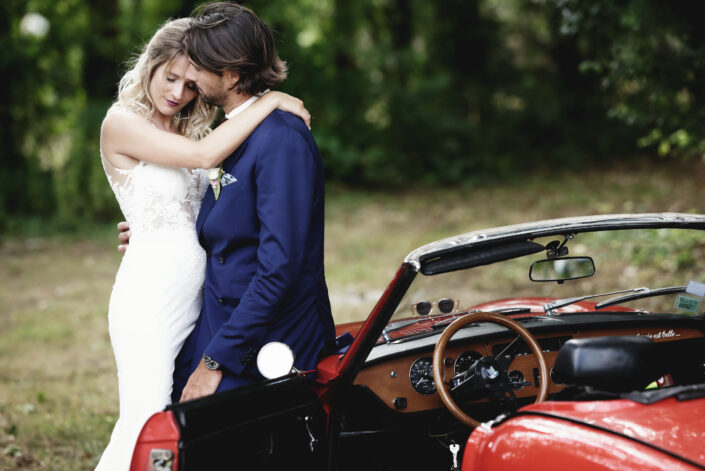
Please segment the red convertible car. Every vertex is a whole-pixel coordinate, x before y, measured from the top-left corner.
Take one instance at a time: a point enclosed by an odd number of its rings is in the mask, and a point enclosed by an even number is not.
[[[291,371],[290,363],[284,365],[284,375],[243,388],[171,406],[150,418],[143,428],[132,458],[132,471],[237,469],[424,470],[705,470],[705,323],[702,302],[705,292],[705,215],[667,214],[611,215],[552,220],[476,231],[428,244],[409,253],[366,321],[338,326],[338,351],[322,359],[314,372]]]

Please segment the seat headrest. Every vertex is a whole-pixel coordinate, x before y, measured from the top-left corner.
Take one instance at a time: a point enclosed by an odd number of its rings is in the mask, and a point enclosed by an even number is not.
[[[665,362],[659,355],[657,346],[650,337],[642,336],[613,336],[569,340],[561,347],[551,373],[551,379],[557,383],[580,386],[589,386],[599,390],[618,393],[644,389],[649,383],[664,375]]]

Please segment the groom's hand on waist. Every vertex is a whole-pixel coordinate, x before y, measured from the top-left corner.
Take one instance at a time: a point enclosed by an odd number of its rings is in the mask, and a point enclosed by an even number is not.
[[[215,393],[222,378],[222,371],[209,369],[206,367],[203,357],[198,366],[189,378],[181,396],[180,402],[195,399]]]
[[[118,237],[120,244],[117,248],[118,251],[124,253],[126,250],[129,243],[129,240],[131,236],[131,233],[129,229],[129,224],[125,221],[121,221],[123,222],[118,223],[117,228],[119,232]]]

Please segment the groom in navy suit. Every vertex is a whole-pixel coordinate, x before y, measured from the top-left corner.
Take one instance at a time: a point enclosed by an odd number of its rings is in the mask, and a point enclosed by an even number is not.
[[[266,118],[244,143],[223,163],[219,195],[209,189],[204,198],[197,222],[198,238],[208,254],[203,308],[197,323],[177,359],[173,399],[187,400],[238,387],[260,379],[255,362],[259,349],[271,340],[286,343],[295,353],[295,367],[301,370],[313,369],[326,348],[334,344],[334,328],[323,268],[324,187],[321,158],[310,131],[300,118],[278,109]],[[277,55],[271,30],[250,10],[237,4],[224,2],[209,5],[198,14],[184,41],[192,63],[186,77],[194,82],[205,99],[224,108],[227,117],[232,117],[255,101],[260,93],[286,79],[286,66]]]

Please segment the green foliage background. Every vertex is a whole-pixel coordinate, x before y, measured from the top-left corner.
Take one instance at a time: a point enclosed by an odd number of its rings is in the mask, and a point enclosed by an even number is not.
[[[329,180],[362,187],[468,185],[521,176],[536,169],[575,169],[603,165],[611,160],[663,156],[699,158],[705,153],[703,90],[705,30],[699,27],[701,2],[629,0],[618,2],[604,0],[445,0],[436,3],[423,0],[255,0],[245,2],[277,31],[280,55],[290,64],[290,77],[281,89],[304,99],[313,116],[313,131],[323,154]],[[120,214],[103,174],[98,155],[99,124],[114,96],[122,65],[166,18],[188,15],[201,2],[184,0],[5,0],[0,3],[0,69],[10,84],[0,88],[0,138],[2,145],[2,169],[0,173],[0,230],[11,230],[16,222],[31,217],[72,225],[89,220],[115,220]],[[40,13],[50,24],[45,36],[24,32],[21,26],[28,13]]]

